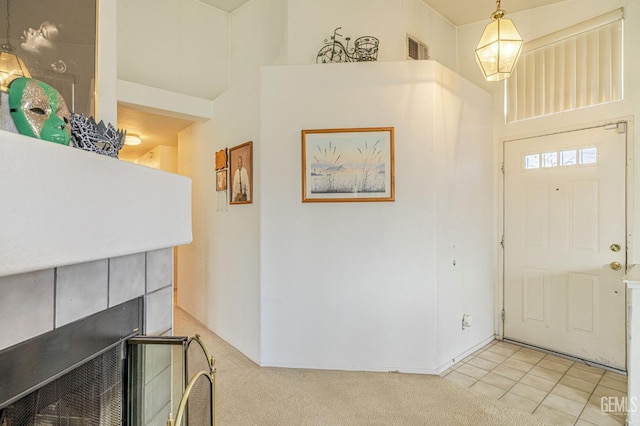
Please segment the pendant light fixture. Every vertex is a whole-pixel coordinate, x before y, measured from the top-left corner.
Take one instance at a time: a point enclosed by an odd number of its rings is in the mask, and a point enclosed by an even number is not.
[[[496,0],[497,9],[491,16],[491,21],[485,28],[477,47],[475,51],[476,61],[481,69],[487,81],[499,81],[508,78],[513,70],[520,55],[522,48],[523,40],[512,21],[503,17],[507,13],[501,9],[501,1]]]
[[[10,0],[7,0],[6,6],[7,10],[6,17],[7,21],[6,26],[6,43],[1,45],[0,46],[0,91],[7,92],[9,84],[15,79],[21,77],[25,77],[30,78],[31,76],[24,62],[15,53],[15,48],[10,43],[9,36],[10,38]]]

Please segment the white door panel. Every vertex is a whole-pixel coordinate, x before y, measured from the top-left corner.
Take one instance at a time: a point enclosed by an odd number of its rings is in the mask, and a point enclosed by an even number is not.
[[[625,236],[626,227],[625,210],[625,134],[602,127],[505,143],[505,183],[504,206],[505,211],[504,292],[505,321],[503,334],[507,338],[619,368],[625,369],[625,293],[622,281],[626,259]],[[623,267],[616,271],[611,268],[611,262],[619,262]],[[620,251],[612,251],[611,244],[620,244]]]

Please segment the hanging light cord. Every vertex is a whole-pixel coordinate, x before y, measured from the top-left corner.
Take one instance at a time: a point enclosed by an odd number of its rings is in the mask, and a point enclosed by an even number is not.
[[[496,0],[496,11],[492,13],[491,18],[491,20],[501,19],[506,13],[506,11],[502,10],[501,7],[501,0]]]
[[[10,53],[12,53],[16,50],[11,46],[9,38],[10,34],[10,10],[9,1],[11,0],[7,0],[6,6],[7,12],[7,23],[6,38],[6,42],[0,46],[1,50]]]
[[[7,0],[6,4],[7,14],[7,20],[6,39],[7,43],[9,43],[10,29],[10,13],[9,0]]]

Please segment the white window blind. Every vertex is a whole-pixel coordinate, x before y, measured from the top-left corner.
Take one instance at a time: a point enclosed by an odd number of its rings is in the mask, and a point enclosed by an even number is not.
[[[511,122],[623,99],[623,10],[619,9],[609,13],[525,44],[515,71],[507,81],[507,122]]]

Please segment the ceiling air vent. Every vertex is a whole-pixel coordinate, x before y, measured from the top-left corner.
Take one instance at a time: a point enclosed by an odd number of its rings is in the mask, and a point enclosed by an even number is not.
[[[415,38],[411,36],[407,35],[407,55],[408,59],[421,60],[425,60],[429,59],[429,47],[425,44]]]

